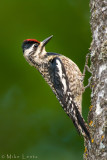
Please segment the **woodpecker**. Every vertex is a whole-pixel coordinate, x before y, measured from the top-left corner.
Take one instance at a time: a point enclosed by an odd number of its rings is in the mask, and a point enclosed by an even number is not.
[[[82,116],[82,106],[81,108],[82,102],[82,94],[84,90],[83,81],[83,76],[80,70],[76,64],[73,61],[66,57],[58,53],[46,52],[45,47],[45,46],[50,40],[53,36],[51,36],[40,42],[35,39],[27,39],[23,41],[22,47],[24,56],[28,63],[36,68],[41,74],[45,80],[49,85],[59,101],[63,109],[73,122],[78,132],[84,136],[86,138],[90,139],[89,129]]]

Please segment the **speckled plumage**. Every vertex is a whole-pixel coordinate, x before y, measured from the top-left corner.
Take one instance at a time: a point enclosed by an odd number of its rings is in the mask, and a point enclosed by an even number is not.
[[[62,55],[55,53],[50,53],[45,51],[45,48],[42,49],[42,52],[41,50],[42,44],[43,46],[42,41],[38,47],[37,47],[36,51],[31,48],[31,51],[29,55],[27,51],[27,49],[24,53],[24,55],[27,61],[37,69],[41,73],[43,77],[50,86],[58,99],[64,110],[67,114],[72,120],[79,133],[85,136],[86,137],[90,138],[90,136],[86,125],[84,120],[81,115],[82,111],[81,102],[82,104],[82,94],[84,89],[82,80],[83,78],[82,74],[79,69],[77,65],[72,61],[68,58]]]

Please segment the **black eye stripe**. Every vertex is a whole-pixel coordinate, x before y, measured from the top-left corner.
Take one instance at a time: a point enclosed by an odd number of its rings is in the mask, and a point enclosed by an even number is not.
[[[34,46],[34,49],[36,50],[39,44],[40,44],[33,41],[25,41],[23,42],[22,47],[23,48],[23,53],[26,49],[29,49],[33,45]],[[34,44],[34,45],[33,44]]]

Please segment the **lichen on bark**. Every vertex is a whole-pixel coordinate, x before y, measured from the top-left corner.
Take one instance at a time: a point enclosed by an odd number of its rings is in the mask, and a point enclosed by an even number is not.
[[[92,79],[91,84],[90,86],[92,90],[91,97],[91,108],[89,112],[88,119],[90,127],[91,141],[91,143],[85,141],[85,148],[84,159],[87,160],[106,160],[107,158],[107,0],[90,0],[91,22],[90,20],[92,35],[92,41],[90,49],[91,53],[91,59],[90,57],[91,63]]]

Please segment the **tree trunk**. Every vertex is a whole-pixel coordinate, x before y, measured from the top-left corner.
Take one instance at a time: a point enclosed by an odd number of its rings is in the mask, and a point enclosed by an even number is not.
[[[85,143],[85,148],[84,159],[87,160],[107,160],[107,0],[90,0],[91,16],[91,23],[92,37],[92,41],[90,49],[91,53],[91,62],[92,78],[91,87],[92,91],[91,96],[91,105],[88,118],[89,122],[91,138],[91,142],[90,144],[87,140]]]

